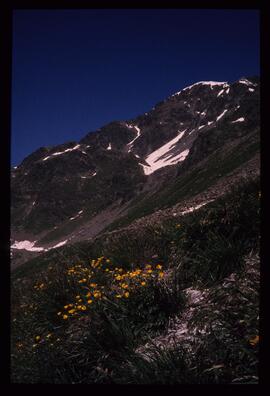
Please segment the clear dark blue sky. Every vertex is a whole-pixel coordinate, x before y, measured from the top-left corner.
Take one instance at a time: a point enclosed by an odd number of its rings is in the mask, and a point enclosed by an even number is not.
[[[12,112],[12,165],[17,165],[26,156],[40,147],[59,144],[72,140],[77,141],[86,134],[113,120],[129,119],[148,111],[158,102],[184,87],[200,80],[227,81],[234,81],[244,76],[259,75],[259,11],[244,10],[117,10],[15,10],[13,23]]]

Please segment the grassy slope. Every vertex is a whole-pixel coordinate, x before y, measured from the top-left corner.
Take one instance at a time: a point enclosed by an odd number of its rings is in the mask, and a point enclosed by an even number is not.
[[[165,188],[152,195],[145,198],[139,199],[132,205],[127,215],[117,220],[106,229],[110,231],[129,224],[134,220],[152,213],[156,210],[169,207],[183,200],[191,197],[199,193],[204,191],[211,186],[222,177],[225,176],[252,158],[258,152],[259,146],[259,142],[251,135],[237,145],[228,150],[225,155],[222,152],[223,148],[217,151],[210,156],[208,162],[202,166],[188,172],[177,180],[175,180]]]
[[[135,347],[165,331],[169,319],[185,308],[185,299],[182,290],[188,287],[215,288],[230,274],[244,271],[244,256],[250,252],[258,250],[259,222],[259,181],[253,181],[239,187],[226,196],[195,212],[177,219],[168,220],[161,225],[148,226],[145,230],[108,236],[93,246],[83,243],[50,252],[41,259],[36,258],[14,271],[12,278],[12,370],[13,382],[71,383],[200,383],[227,383],[240,376],[257,374],[257,349],[246,342],[250,334],[257,334],[257,308],[251,300],[251,309],[247,304],[242,307],[248,317],[241,333],[235,333],[235,326],[229,327],[225,344],[219,345],[209,341],[204,351],[206,368],[217,363],[221,356],[226,374],[217,372],[213,375],[205,371],[205,366],[199,364],[191,370],[189,356],[178,345],[173,352],[157,351],[156,358],[149,362],[133,353]],[[76,317],[64,320],[56,314],[66,304],[75,301],[75,295],[83,295],[91,287],[78,282],[91,268],[89,260],[101,256],[109,257],[112,261],[95,269],[91,280],[109,296],[108,300],[95,300],[87,310]],[[146,285],[142,287],[140,277],[135,286],[131,287],[132,280],[128,278],[130,297],[117,299],[113,291],[114,282],[109,279],[105,267],[111,267],[112,275],[121,267],[124,273],[136,268],[143,268],[150,262],[154,272],[146,280]],[[165,280],[157,278],[156,264],[161,262],[165,271]],[[76,278],[67,275],[68,268],[81,264]],[[239,306],[234,306],[224,319],[228,326],[228,315],[238,315]],[[211,322],[211,312],[200,320]],[[41,339],[35,342],[35,335],[40,335]],[[159,256],[152,258],[154,252]]]

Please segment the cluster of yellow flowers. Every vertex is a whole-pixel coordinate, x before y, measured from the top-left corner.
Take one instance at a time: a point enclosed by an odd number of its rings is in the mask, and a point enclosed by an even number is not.
[[[60,338],[53,337],[55,336],[51,332],[46,335],[43,336],[39,335],[34,336],[34,341],[35,343],[31,346],[34,348],[38,347],[41,344],[45,342],[49,342],[49,345],[52,346],[54,345],[54,342],[59,342],[60,340]]]
[[[34,289],[39,290],[44,289],[45,288],[45,284],[43,283],[39,284],[34,285]]]
[[[93,272],[90,268],[84,267],[80,264],[78,264],[68,269],[67,274],[68,276],[72,276],[77,278],[79,277],[78,281],[79,283],[83,283],[87,282],[87,280],[91,278],[93,274]]]
[[[90,261],[90,267],[85,267],[80,264],[70,267],[67,271],[67,275],[72,278],[80,285],[81,291],[75,298],[74,301],[65,305],[62,310],[56,314],[64,320],[66,320],[71,317],[80,315],[83,311],[87,311],[89,309],[90,305],[97,301],[108,298],[114,298],[118,299],[130,297],[130,293],[136,289],[146,286],[148,281],[153,278],[158,279],[163,278],[164,273],[160,264],[155,265],[147,264],[143,269],[139,268],[136,268],[132,270],[125,270],[122,268],[117,267],[113,268],[111,260],[102,256],[95,260],[94,259]],[[92,278],[99,283],[94,283],[91,278]]]
[[[259,342],[259,335],[254,336],[256,337],[250,339],[249,342],[251,346],[256,346]]]

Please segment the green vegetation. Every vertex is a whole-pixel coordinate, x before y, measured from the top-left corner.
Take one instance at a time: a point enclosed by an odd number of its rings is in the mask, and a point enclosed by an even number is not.
[[[52,251],[21,266],[12,274],[12,383],[113,383],[155,384],[256,382],[259,338],[258,331],[258,294],[257,263],[250,270],[244,258],[259,250],[260,204],[260,187],[258,179],[242,184],[223,197],[194,212],[156,224],[103,235],[92,244],[86,242]],[[209,291],[208,301],[192,317],[197,329],[207,327],[208,331],[203,339],[199,336],[191,342],[192,352],[181,341],[170,346],[166,343],[160,348],[152,342],[156,337],[165,336],[170,322],[189,309],[185,288]],[[137,349],[148,343],[152,344],[144,353],[138,353]],[[236,279],[233,284],[227,280],[233,273]]]
[[[192,170],[183,175],[161,190],[150,196],[140,198],[132,204],[128,214],[111,224],[107,229],[109,231],[128,225],[134,220],[152,213],[157,210],[169,207],[183,200],[191,197],[204,191],[224,176],[228,174],[252,158],[259,148],[259,143],[252,135],[246,137],[237,145],[228,150],[225,156],[221,149],[210,155],[206,165],[197,169]]]

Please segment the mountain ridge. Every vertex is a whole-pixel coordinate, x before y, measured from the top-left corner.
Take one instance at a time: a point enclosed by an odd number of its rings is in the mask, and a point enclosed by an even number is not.
[[[115,221],[121,213],[127,214],[136,200],[145,200],[160,196],[170,184],[174,195],[174,186],[187,176],[188,172],[218,151],[226,164],[229,147],[236,152],[233,157],[237,157],[237,145],[241,153],[246,146],[252,157],[258,150],[259,116],[259,78],[243,78],[231,84],[224,82],[202,82],[196,83],[177,92],[155,106],[148,113],[126,121],[114,121],[93,132],[89,132],[77,142],[69,142],[53,147],[42,147],[25,158],[20,165],[12,169],[11,187],[12,193],[12,252],[16,254],[16,242],[37,240],[36,245],[47,249],[64,242],[69,243],[69,236],[74,234],[77,241],[81,226],[87,223],[100,222],[98,233]],[[241,158],[236,161],[241,166]]]

